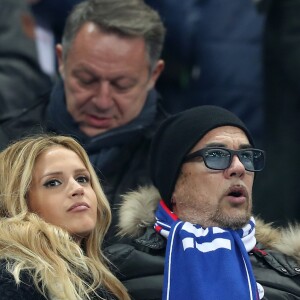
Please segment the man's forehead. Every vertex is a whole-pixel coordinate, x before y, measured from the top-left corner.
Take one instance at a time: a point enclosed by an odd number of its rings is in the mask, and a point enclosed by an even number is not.
[[[84,23],[79,27],[75,36],[75,40],[78,36],[82,36],[91,35],[89,36],[101,35],[105,36],[106,35],[112,35],[117,37],[121,39],[127,39],[136,40],[134,39],[141,40],[144,44],[145,42],[145,38],[144,40],[143,36],[137,35],[130,35],[125,33],[120,30],[113,28],[107,28],[96,23],[91,21],[88,21]]]
[[[250,145],[249,140],[246,134],[243,130],[238,127],[230,126],[220,126],[222,127],[217,127],[209,131],[198,141],[197,145],[199,146],[203,146],[204,147],[209,145],[214,146],[226,146],[227,143],[234,142],[243,145]]]

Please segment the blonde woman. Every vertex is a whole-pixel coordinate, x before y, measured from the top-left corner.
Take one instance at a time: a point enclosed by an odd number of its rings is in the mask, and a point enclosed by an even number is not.
[[[83,148],[73,138],[60,136],[39,136],[25,139],[14,143],[0,153],[0,296],[2,300],[25,299],[53,299],[57,300],[106,299],[117,299],[122,300],[129,299],[127,292],[121,283],[112,275],[107,266],[107,262],[100,249],[103,239],[111,220],[111,214],[109,205],[99,183],[96,175]]]

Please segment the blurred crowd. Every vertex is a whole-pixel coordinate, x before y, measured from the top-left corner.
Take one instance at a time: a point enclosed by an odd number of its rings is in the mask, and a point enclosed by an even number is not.
[[[268,221],[284,224],[288,222],[300,220],[298,169],[300,159],[298,154],[300,125],[299,119],[300,101],[300,91],[298,81],[300,70],[300,22],[298,16],[300,1],[292,0],[281,1],[277,0],[246,1],[230,0],[188,0],[184,1],[166,0],[145,0],[151,6],[159,12],[167,30],[162,57],[165,62],[165,67],[157,83],[157,89],[161,95],[163,105],[167,112],[174,113],[197,105],[212,104],[221,106],[237,114],[245,123],[253,134],[256,144],[267,151],[267,163],[266,170],[257,176],[261,178],[254,192],[254,210]],[[55,47],[61,40],[66,18],[71,10],[81,0],[68,0],[64,1],[52,0],[1,0],[0,43],[0,131],[1,149],[11,140],[4,132],[9,131],[11,137],[19,137],[21,128],[26,128],[26,122],[15,128],[10,122],[26,110],[36,107],[41,100],[40,96],[50,91],[58,78],[58,64]]]

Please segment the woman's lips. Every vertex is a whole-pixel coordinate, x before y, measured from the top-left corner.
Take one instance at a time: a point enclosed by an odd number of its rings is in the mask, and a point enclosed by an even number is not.
[[[84,202],[80,202],[73,204],[68,210],[68,212],[79,212],[87,210],[90,208],[88,204]]]

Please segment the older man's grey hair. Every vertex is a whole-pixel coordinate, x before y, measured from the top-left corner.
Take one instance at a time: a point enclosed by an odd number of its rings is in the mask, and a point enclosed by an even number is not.
[[[66,60],[73,41],[83,25],[89,22],[96,24],[102,32],[115,34],[121,37],[140,37],[144,39],[146,47],[148,58],[150,65],[150,69],[154,68],[161,55],[166,31],[161,19],[158,13],[143,2],[143,0],[88,0],[80,3],[74,7],[67,19],[62,41],[63,51],[63,59]]]

